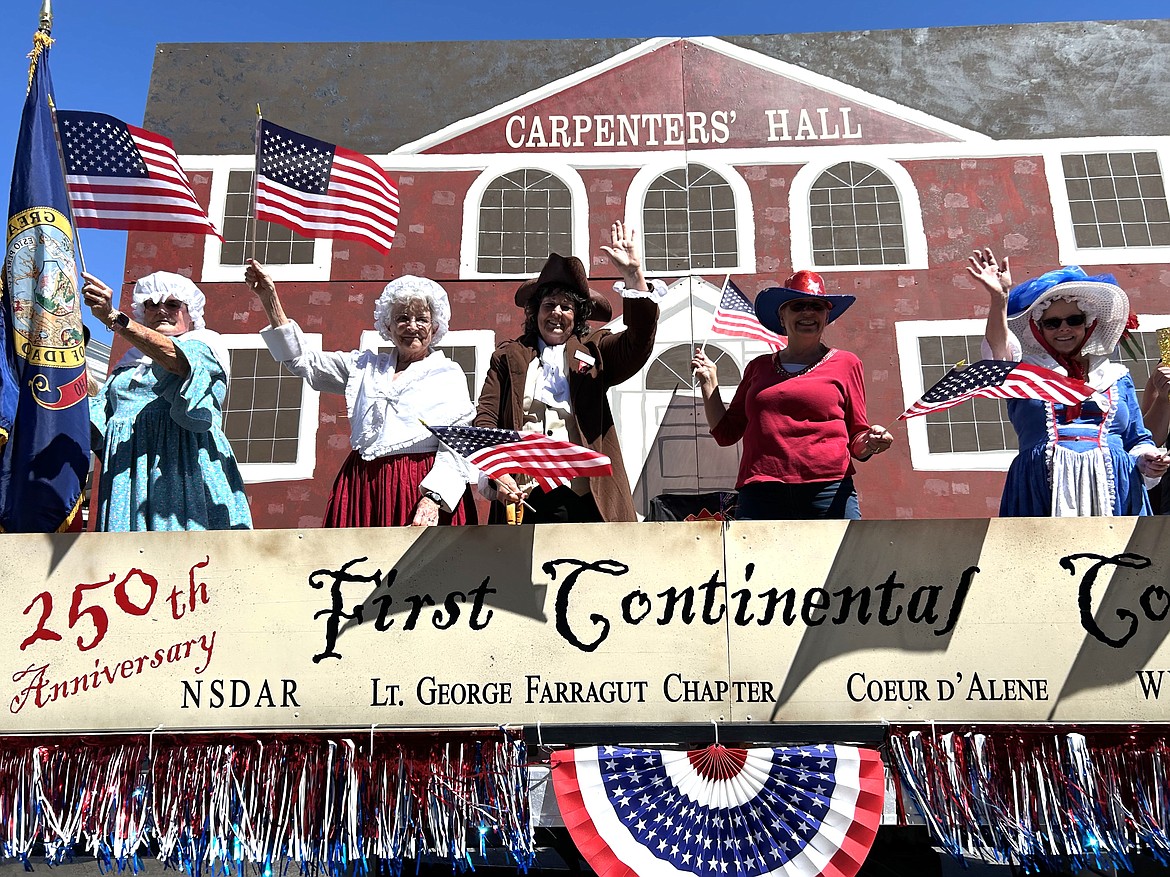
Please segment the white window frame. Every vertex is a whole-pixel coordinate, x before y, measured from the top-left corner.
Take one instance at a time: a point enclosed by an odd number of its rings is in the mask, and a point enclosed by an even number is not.
[[[903,394],[903,410],[922,397],[928,388],[924,386],[919,349],[919,338],[927,336],[984,336],[986,319],[947,320],[900,321],[895,323],[895,330]],[[913,469],[921,471],[1006,471],[1017,454],[1017,450],[931,453],[929,449],[926,420],[924,416],[906,419],[907,437]]]
[[[521,170],[541,171],[556,177],[569,188],[571,202],[570,206],[572,254],[589,254],[589,199],[587,190],[577,170],[566,163],[533,158],[532,160],[494,163],[484,168],[468,189],[464,197],[460,252],[460,275],[467,279],[527,279],[535,272],[509,273],[483,272],[479,270],[479,219],[482,196],[490,183],[502,176]],[[582,259],[588,273],[590,260],[586,257]]]
[[[707,168],[721,176],[731,188],[735,202],[735,215],[737,242],[737,264],[718,268],[693,268],[686,271],[645,271],[648,277],[709,276],[722,273],[737,275],[756,272],[755,219],[751,190],[741,175],[732,165],[715,160],[706,153],[691,153],[689,157],[678,153],[657,153],[649,156],[630,182],[626,195],[625,222],[641,232],[643,228],[644,201],[650,186],[659,177],[672,170],[685,170],[689,164],[696,164]]]
[[[297,434],[297,455],[295,461],[288,463],[239,463],[238,467],[244,482],[249,484],[288,481],[311,480],[314,476],[316,457],[317,435],[319,423],[320,393],[309,386],[307,381],[301,380],[301,397],[300,416]],[[266,349],[265,342],[258,333],[242,334],[225,334],[221,336],[229,350],[256,349]],[[310,351],[322,351],[322,335],[318,333],[303,333],[303,348]]]
[[[928,269],[928,248],[918,191],[909,173],[899,162],[867,153],[861,156],[842,151],[829,153],[821,160],[803,165],[794,176],[789,191],[789,210],[792,256],[791,262],[794,270],[811,269],[821,273],[913,270]],[[811,231],[810,200],[811,189],[816,181],[829,168],[846,161],[867,165],[883,173],[897,190],[901,206],[906,262],[895,264],[838,265],[824,266],[815,264]]]
[[[1164,137],[1154,142],[1147,138],[1100,138],[1096,140],[1073,141],[1054,149],[1046,149],[1042,154],[1051,202],[1060,264],[1153,264],[1170,262],[1170,246],[1091,248],[1079,248],[1076,242],[1062,159],[1064,155],[1081,155],[1120,152],[1157,152],[1167,197],[1170,202],[1170,145]]]
[[[475,368],[474,383],[475,389],[472,395],[472,405],[477,404],[479,394],[486,379],[491,357],[496,345],[495,332],[491,330],[453,330],[448,332],[439,340],[438,347],[469,347],[475,349]],[[376,352],[381,348],[393,347],[390,341],[386,341],[376,330],[363,330],[359,340],[359,349]]]
[[[254,172],[254,156],[180,156],[180,163],[185,168],[210,169],[212,180],[209,203],[209,214],[218,227],[222,225],[226,202],[229,172],[234,171]],[[266,264],[265,268],[276,282],[303,281],[329,281],[333,252],[333,239],[320,238],[313,240],[313,263],[283,264]],[[200,279],[207,282],[242,282],[244,265],[225,265],[221,263],[222,243],[215,235],[206,235],[204,239],[203,264]]]

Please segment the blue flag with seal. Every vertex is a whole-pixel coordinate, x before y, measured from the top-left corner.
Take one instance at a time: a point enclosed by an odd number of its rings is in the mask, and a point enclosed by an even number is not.
[[[78,511],[89,465],[89,412],[81,316],[74,248],[74,233],[51,112],[52,86],[48,63],[49,36],[41,30],[35,35],[30,80],[17,141],[8,212],[3,282],[4,298],[0,317],[9,372],[0,395],[0,402],[15,407],[7,424],[8,439],[0,453],[0,529],[6,532],[53,532],[67,528]]]

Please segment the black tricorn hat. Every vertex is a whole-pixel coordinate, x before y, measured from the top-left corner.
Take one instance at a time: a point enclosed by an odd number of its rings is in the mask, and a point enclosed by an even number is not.
[[[606,298],[589,287],[586,271],[580,259],[573,256],[565,257],[555,253],[551,253],[537,278],[526,281],[520,285],[515,294],[514,300],[517,306],[525,308],[534,295],[547,287],[566,289],[578,296],[587,299],[591,306],[589,320],[605,323],[612,320],[612,307]]]

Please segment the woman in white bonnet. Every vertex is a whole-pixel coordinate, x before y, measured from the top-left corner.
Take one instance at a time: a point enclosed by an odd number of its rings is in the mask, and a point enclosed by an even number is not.
[[[159,271],[138,280],[133,289],[132,317],[114,308],[111,288],[94,276],[84,272],[83,296],[94,315],[132,346],[113,368],[101,393],[90,400],[94,450],[101,460],[97,530],[106,531],[251,529],[251,515],[234,455],[222,427],[222,407],[227,392],[230,369],[229,353],[220,336],[204,326],[205,295],[185,276]]]
[[[468,487],[469,464],[439,444],[423,423],[438,426],[469,424],[474,414],[463,370],[435,347],[448,330],[451,309],[445,289],[431,279],[408,275],[387,283],[374,308],[374,328],[395,348],[390,351],[319,352],[307,349],[300,327],[286,317],[271,277],[257,261],[250,260],[244,276],[266,311],[271,326],[260,333],[274,358],[317,390],[345,396],[351,429],[351,452],[337,475],[325,515],[325,527],[349,527],[458,525],[477,522],[473,497]]]

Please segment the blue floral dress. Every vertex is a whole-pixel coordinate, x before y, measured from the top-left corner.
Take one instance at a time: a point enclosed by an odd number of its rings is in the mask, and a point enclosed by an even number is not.
[[[191,371],[184,379],[148,361],[117,368],[99,395],[91,400],[93,448],[102,462],[96,529],[108,531],[251,529],[251,516],[237,464],[222,426],[222,406],[227,390],[227,375],[208,345],[197,340],[172,339],[190,364]]]

